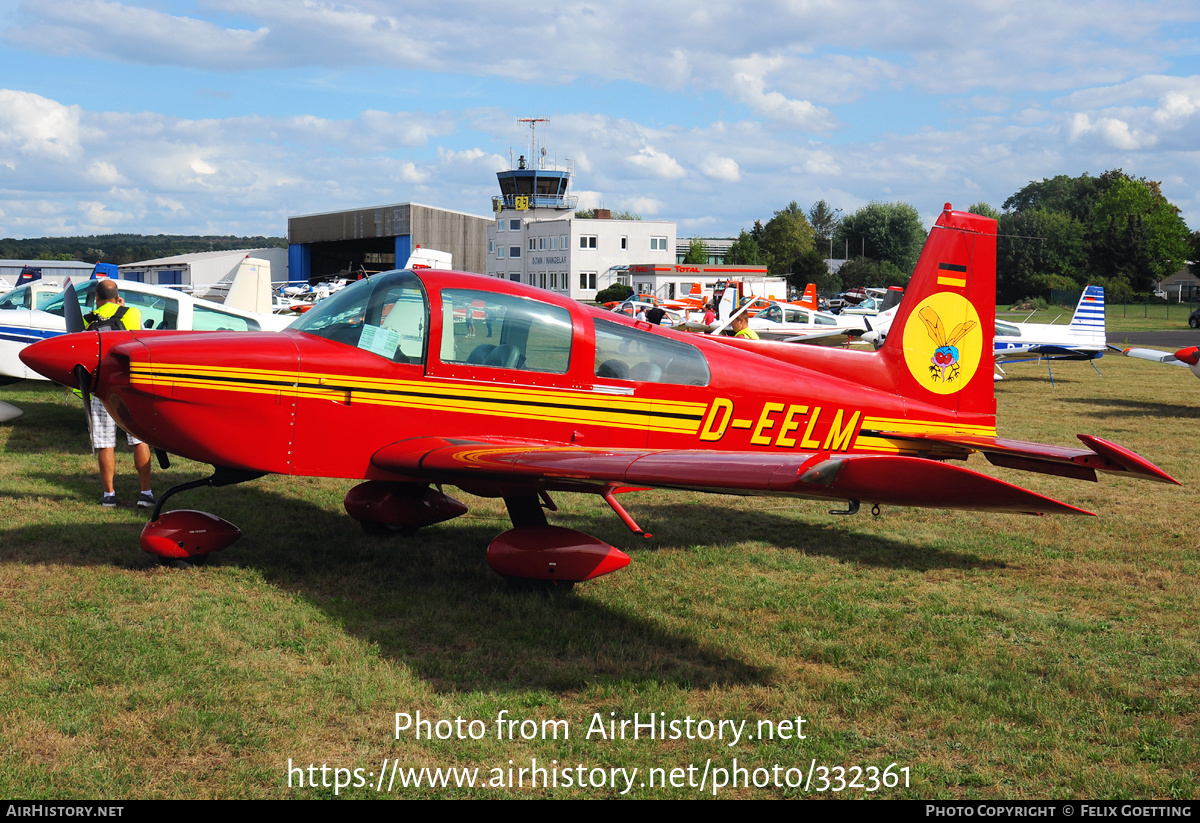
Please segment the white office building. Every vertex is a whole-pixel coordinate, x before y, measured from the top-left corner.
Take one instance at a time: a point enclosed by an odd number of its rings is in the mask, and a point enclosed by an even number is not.
[[[568,194],[571,170],[527,168],[523,156],[515,169],[497,172],[502,194],[492,199],[496,220],[488,229],[487,274],[551,290],[579,300],[594,300],[597,291],[617,282],[633,285],[629,269],[634,262],[670,265],[675,263],[676,227],[673,221],[612,220],[608,210],[597,209],[595,218],[576,218],[577,198]]]

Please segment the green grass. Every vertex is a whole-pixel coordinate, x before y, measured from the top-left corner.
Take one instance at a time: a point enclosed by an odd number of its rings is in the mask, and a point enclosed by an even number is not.
[[[967,465],[1099,513],[1099,518],[1050,518],[885,508],[881,516],[833,517],[817,502],[657,492],[629,494],[623,502],[655,538],[635,538],[597,498],[558,494],[552,522],[592,533],[630,552],[633,565],[558,598],[512,591],[485,563],[484,547],[509,525],[501,504],[464,495],[469,514],[409,538],[366,538],[341,509],[349,482],[273,477],[229,488],[184,492],[172,505],[210,510],[240,525],[245,537],[203,569],[163,569],[136,547],[143,518],[130,504],[136,489],[127,448],[118,448],[120,508],[102,511],[82,410],[50,388],[11,387],[0,397],[25,409],[24,417],[0,427],[0,644],[1,794],[30,798],[328,797],[334,788],[288,788],[287,763],[379,771],[385,757],[413,767],[529,768],[529,764],[639,769],[726,767],[888,766],[909,767],[910,785],[879,790],[877,796],[919,798],[1196,797],[1200,792],[1200,652],[1195,637],[1200,556],[1190,515],[1199,474],[1194,445],[1200,386],[1189,371],[1106,357],[1099,377],[1087,362],[1058,364],[1054,390],[1037,364],[1015,364],[997,390],[1001,435],[1066,445],[1078,431],[1110,438],[1150,458],[1185,483],[1185,488],[1104,477],[1098,485],[991,468],[976,456]],[[804,721],[804,740],[585,740],[593,716],[618,721],[651,712],[677,719]],[[394,714],[420,712],[423,718],[483,720],[490,734],[481,740],[394,738]],[[620,790],[560,788],[392,789],[392,797],[611,797]],[[513,720],[568,720],[570,739],[496,740],[495,719],[502,710]],[[203,475],[205,467],[183,461],[155,478],[156,489]],[[721,789],[721,797],[802,796],[796,788]],[[631,797],[697,797],[698,789],[633,787]],[[340,796],[377,797],[365,786],[340,790]]]

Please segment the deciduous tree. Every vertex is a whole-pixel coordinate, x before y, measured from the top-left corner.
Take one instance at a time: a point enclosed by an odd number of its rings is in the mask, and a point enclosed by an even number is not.
[[[699,238],[692,238],[689,243],[688,249],[682,262],[691,265],[704,265],[708,263],[708,254],[703,239]]]
[[[916,209],[908,203],[883,203],[875,202],[861,208],[840,221],[839,239],[844,242],[848,241],[850,253],[858,252],[862,256],[877,260],[889,262],[902,271],[910,273],[915,266],[926,234]]]

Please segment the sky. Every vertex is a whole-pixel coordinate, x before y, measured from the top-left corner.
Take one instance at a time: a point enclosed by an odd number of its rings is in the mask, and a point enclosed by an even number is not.
[[[17,238],[107,233],[285,235],[289,216],[410,201],[487,216],[498,188],[494,174],[530,148],[529,128],[517,118],[548,118],[537,131],[550,163],[572,168],[580,207],[602,206],[678,223],[678,236],[734,236],[795,200],[806,210],[819,199],[847,214],[873,201],[911,203],[929,226],[946,201],[961,209],[982,201],[995,207],[1032,180],[1113,169],[1157,181],[1192,229],[1200,228],[1200,3],[1189,1],[993,2],[807,0],[744,2],[473,2],[469,0],[157,0],[0,0],[0,236]]]

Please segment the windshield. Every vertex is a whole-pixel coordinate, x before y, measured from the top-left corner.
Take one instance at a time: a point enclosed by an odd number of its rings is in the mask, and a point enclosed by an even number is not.
[[[91,281],[85,286],[75,288],[75,292],[82,312],[90,311],[89,299],[89,295],[94,292],[96,285],[96,281]],[[43,306],[42,310],[55,315],[62,317],[64,312],[63,306],[66,294],[65,291],[57,295]]]
[[[290,329],[362,349],[396,362],[419,363],[424,362],[426,337],[428,326],[428,305],[424,290],[418,278],[408,271],[392,271],[361,280],[318,303],[298,321]]]
[[[176,298],[127,289],[118,281],[119,295],[124,305],[132,309],[137,309],[140,314],[140,327],[148,329],[166,329],[173,330],[179,328],[179,302]],[[100,280],[93,280],[75,289],[81,311],[84,315],[96,308],[95,293]],[[57,295],[42,307],[43,311],[62,317],[64,312],[63,307],[66,291]]]
[[[22,286],[11,291],[0,298],[0,310],[9,309],[27,309],[31,308],[31,290],[29,286]]]

